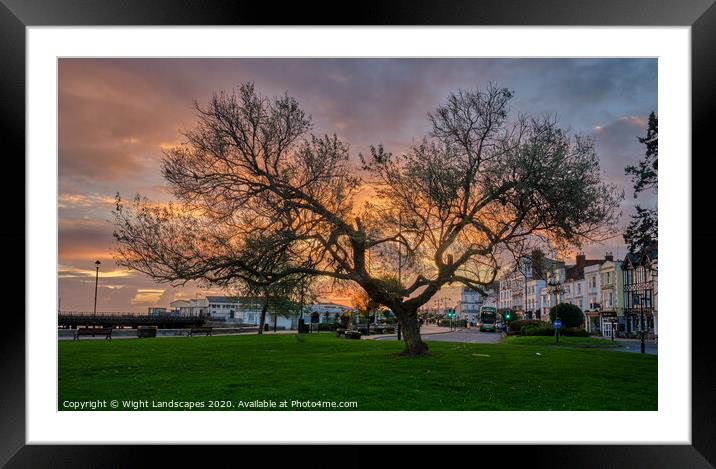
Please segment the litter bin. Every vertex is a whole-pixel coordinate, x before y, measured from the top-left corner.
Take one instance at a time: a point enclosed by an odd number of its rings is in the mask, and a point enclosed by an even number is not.
[[[266,323],[264,325],[264,331],[269,331],[269,325],[270,324]]]
[[[298,319],[298,333],[301,334],[308,334],[310,331],[310,327],[306,321],[302,319]]]

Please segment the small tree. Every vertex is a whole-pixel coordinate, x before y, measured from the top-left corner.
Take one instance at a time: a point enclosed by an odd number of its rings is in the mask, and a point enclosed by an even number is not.
[[[560,303],[550,309],[549,316],[550,314],[550,320],[554,323],[555,319],[560,319],[563,323],[564,327],[584,327],[584,315],[581,309],[576,305],[568,303]]]

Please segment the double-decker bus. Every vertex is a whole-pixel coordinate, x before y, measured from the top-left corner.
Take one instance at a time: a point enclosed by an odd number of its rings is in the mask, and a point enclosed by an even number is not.
[[[487,306],[483,306],[480,308],[479,327],[479,331],[484,332],[482,331],[496,332],[497,312],[495,307]]]

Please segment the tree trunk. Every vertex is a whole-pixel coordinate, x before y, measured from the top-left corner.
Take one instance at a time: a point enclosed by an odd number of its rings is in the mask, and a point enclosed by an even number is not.
[[[404,355],[415,356],[428,354],[428,347],[422,340],[420,335],[417,314],[417,310],[405,310],[398,313],[398,318],[402,331],[405,347],[402,353]]]
[[[265,323],[267,308],[268,310],[268,302],[263,304],[260,316],[260,321],[258,333],[262,335],[263,333]]]
[[[277,321],[278,313],[275,313],[273,316],[274,325],[273,326],[273,332],[276,333],[277,331]]]

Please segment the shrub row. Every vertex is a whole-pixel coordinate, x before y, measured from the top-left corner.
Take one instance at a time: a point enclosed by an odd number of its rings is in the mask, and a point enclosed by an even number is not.
[[[544,323],[539,320],[514,320],[509,323],[509,330],[513,332],[521,331],[524,326],[531,325],[537,327],[541,327]]]
[[[529,324],[524,326],[520,330],[520,334],[524,336],[551,336],[555,335],[555,329],[551,326],[538,326]],[[560,336],[579,337],[588,337],[589,334],[584,328],[573,327],[569,328],[564,328],[560,330]]]

